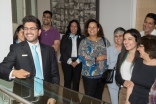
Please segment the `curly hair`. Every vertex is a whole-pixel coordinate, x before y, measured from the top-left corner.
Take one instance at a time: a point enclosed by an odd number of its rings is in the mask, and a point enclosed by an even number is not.
[[[97,36],[99,37],[103,37],[104,35],[102,27],[98,21],[94,19],[89,19],[85,22],[84,29],[84,34],[87,38],[89,36],[88,29],[89,24],[92,22],[96,23],[96,24],[99,29],[98,33],[97,31]]]

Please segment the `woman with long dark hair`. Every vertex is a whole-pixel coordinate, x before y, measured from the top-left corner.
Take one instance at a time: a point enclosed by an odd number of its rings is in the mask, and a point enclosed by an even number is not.
[[[120,54],[119,54],[117,63],[116,68],[116,80],[120,85],[121,89],[120,87],[119,96],[119,104],[125,104],[126,100],[127,92],[127,87],[131,85],[133,83],[130,80],[131,78],[134,65],[138,58],[140,58],[139,53],[137,50],[138,47],[140,43],[141,36],[138,30],[134,29],[130,29],[126,31],[125,32],[123,36],[124,38],[122,49]]]

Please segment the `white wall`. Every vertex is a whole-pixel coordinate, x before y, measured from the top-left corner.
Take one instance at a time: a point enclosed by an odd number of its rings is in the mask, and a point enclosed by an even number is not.
[[[9,51],[9,47],[13,40],[11,39],[13,39],[12,34],[12,16],[11,5],[11,1],[9,0],[0,0],[0,63],[3,59],[5,55],[6,56]],[[7,8],[7,12],[6,9],[3,8]]]
[[[115,42],[113,40],[113,34],[114,30],[118,27],[122,27],[126,29],[132,28],[133,27],[134,29],[135,25],[136,9],[136,0],[100,0],[100,3],[99,8],[100,6],[99,15],[99,21],[101,24],[103,28],[105,36],[106,36],[111,43]]]
[[[13,40],[12,33],[12,16],[11,5],[11,1],[9,0],[0,0],[0,63],[8,53],[9,51],[9,47]],[[13,83],[11,82],[7,82],[3,80],[0,79],[0,86],[2,86],[6,88],[11,91],[12,91],[13,85]],[[0,97],[0,104],[7,104],[9,103],[5,103],[2,101],[2,97]],[[0,96],[2,96],[2,94],[0,91]]]

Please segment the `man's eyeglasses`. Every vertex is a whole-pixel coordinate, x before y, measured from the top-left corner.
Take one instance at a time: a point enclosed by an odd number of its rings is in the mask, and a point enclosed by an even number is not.
[[[32,31],[36,31],[34,30],[39,29],[35,27],[27,28],[26,27],[22,30],[27,31],[30,29]]]

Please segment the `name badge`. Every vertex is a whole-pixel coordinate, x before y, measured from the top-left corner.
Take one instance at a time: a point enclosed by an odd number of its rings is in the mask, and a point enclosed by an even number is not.
[[[26,54],[22,54],[22,57],[29,56]]]

